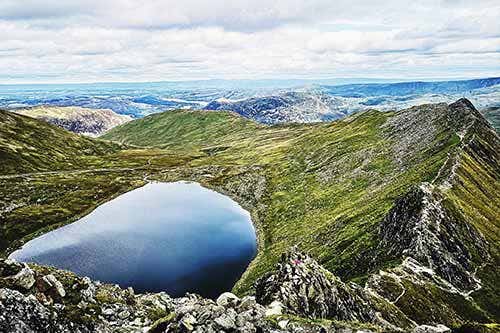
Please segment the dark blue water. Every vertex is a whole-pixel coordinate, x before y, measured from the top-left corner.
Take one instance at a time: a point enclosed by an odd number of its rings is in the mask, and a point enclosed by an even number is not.
[[[43,235],[25,244],[22,248],[9,256],[17,260],[55,266],[105,282],[116,283],[123,287],[132,286],[137,292],[152,291],[165,291],[174,296],[182,295],[186,292],[195,292],[207,297],[215,297],[222,292],[230,290],[256,253],[256,238],[249,214],[228,197],[202,187],[198,183],[178,182],[174,183],[152,183],[122,195],[100,206],[90,214],[76,222]]]

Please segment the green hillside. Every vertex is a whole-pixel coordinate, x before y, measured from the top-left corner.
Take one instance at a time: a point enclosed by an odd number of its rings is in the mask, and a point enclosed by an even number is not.
[[[25,173],[37,171],[48,171],[77,168],[85,165],[92,164],[96,157],[119,149],[118,145],[90,139],[74,134],[44,122],[10,112],[0,110],[0,174],[19,173]]]
[[[101,138],[131,145],[136,148],[109,152],[103,149],[113,145],[85,139],[95,150],[94,163],[102,168],[93,172],[58,173],[14,178],[0,178],[0,207],[4,240],[0,249],[6,253],[21,242],[61,224],[68,223],[110,198],[151,180],[166,181],[193,180],[230,196],[251,212],[258,233],[259,253],[233,290],[240,294],[248,293],[257,279],[274,267],[283,252],[296,244],[341,278],[363,283],[377,279],[385,283],[377,293],[385,294],[395,284],[384,277],[399,275],[406,292],[396,303],[406,315],[419,322],[432,322],[429,302],[443,311],[441,322],[456,326],[469,320],[487,322],[497,321],[500,316],[497,284],[500,240],[498,212],[500,208],[499,163],[500,142],[497,134],[466,99],[450,105],[442,104],[424,105],[396,112],[367,111],[330,123],[263,126],[227,112],[177,111],[154,115],[119,126]],[[405,259],[410,256],[424,266],[434,267],[435,279],[431,281],[406,278]],[[52,126],[38,126],[48,140],[40,143],[41,148],[63,139]],[[23,133],[25,118],[13,124]],[[77,155],[71,144],[68,148],[68,160]],[[422,233],[412,234],[412,223],[421,228]],[[18,145],[18,137],[9,137],[9,145]],[[377,277],[380,269],[391,273]],[[481,287],[476,290],[475,279],[481,280]]]
[[[107,139],[139,146],[147,146],[168,147],[174,149],[183,149],[213,144],[248,137],[256,130],[263,127],[250,120],[241,117],[233,113],[225,112],[189,111],[179,110],[178,111],[166,112],[147,116],[130,123],[118,126],[102,136],[103,139]]]

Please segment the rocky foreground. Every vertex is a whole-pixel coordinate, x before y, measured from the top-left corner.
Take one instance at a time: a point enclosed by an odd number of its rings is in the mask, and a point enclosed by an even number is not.
[[[294,249],[283,256],[275,271],[261,278],[256,284],[256,295],[240,298],[229,292],[222,294],[215,301],[192,294],[179,298],[172,298],[165,293],[135,294],[132,288],[122,289],[115,285],[105,284],[61,270],[30,264],[25,264],[6,259],[0,260],[0,332],[220,332],[396,332],[452,332],[445,325],[417,325],[388,301],[368,288],[363,288],[354,283],[345,283],[324,269],[312,258]]]

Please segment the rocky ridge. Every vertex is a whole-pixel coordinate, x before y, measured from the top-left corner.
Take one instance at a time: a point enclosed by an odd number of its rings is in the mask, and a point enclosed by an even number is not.
[[[132,120],[130,116],[118,114],[111,110],[107,109],[94,109],[79,107],[38,106],[24,109],[15,109],[14,112],[42,120],[60,127],[75,133],[95,137],[100,135],[112,128]]]

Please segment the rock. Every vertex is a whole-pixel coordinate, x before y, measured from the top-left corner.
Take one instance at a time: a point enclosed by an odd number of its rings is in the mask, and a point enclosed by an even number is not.
[[[114,316],[115,312],[113,308],[104,308],[106,309],[102,310],[102,314],[107,317],[111,317]]]
[[[273,301],[267,308],[265,312],[265,316],[281,315],[283,312],[284,307],[282,303],[278,301]]]
[[[110,332],[92,323],[87,326],[76,323],[68,323],[59,319],[56,311],[42,305],[33,295],[25,296],[21,293],[17,291],[8,289],[0,289],[0,332],[19,333],[61,332],[68,333],[72,332],[79,333],[104,332]]]
[[[487,260],[488,258],[487,243],[485,239],[474,226],[457,220],[454,216],[454,212],[448,210],[446,206],[442,204],[444,198],[436,186],[428,183],[423,183],[412,188],[397,200],[380,225],[379,233],[381,240],[379,247],[383,257],[410,257],[415,259],[419,264],[433,269],[437,274],[462,291],[467,292],[478,287],[478,283],[473,274],[475,268],[472,252]]]
[[[237,296],[229,292],[226,292],[222,294],[217,298],[216,303],[221,306],[227,307],[228,306],[232,306],[238,303],[240,300]]]
[[[194,330],[194,326],[197,322],[196,318],[190,314],[186,314],[181,321],[181,322],[186,329],[190,331]]]
[[[255,307],[257,303],[255,297],[251,296],[246,296],[242,298],[238,308],[239,311],[245,311],[251,309]]]
[[[311,318],[325,318],[348,321],[372,322],[375,318],[375,312],[365,298],[362,288],[354,288],[346,284],[329,272],[308,256],[299,252],[296,248],[292,248],[290,252],[282,256],[276,271],[262,277],[256,284],[256,297],[258,304],[271,305],[275,302],[281,302],[281,307],[277,303],[266,311],[266,315],[279,314],[285,309],[288,313]]]
[[[43,291],[47,291],[52,290],[57,296],[63,298],[66,294],[66,293],[63,286],[60,281],[58,281],[56,277],[51,274],[49,274],[44,276],[41,280],[40,287]]]
[[[0,277],[6,277],[14,275],[18,273],[24,267],[23,264],[19,263],[14,260],[10,259],[1,259],[0,257]]]
[[[278,326],[283,329],[285,329],[287,326],[289,322],[289,320],[281,320],[278,322]]]
[[[27,265],[23,265],[25,266],[15,275],[8,278],[15,286],[20,287],[27,290],[31,288],[35,283],[35,275],[33,271]]]
[[[236,322],[235,324],[236,315],[235,311],[233,309],[229,309],[226,313],[223,314],[219,317],[214,320],[216,324],[220,326],[222,328],[228,330],[237,328],[236,327]]]
[[[436,326],[422,325],[418,326],[414,328],[413,333],[451,333],[451,329],[443,325],[440,324]]]
[[[124,310],[118,313],[118,318],[123,320],[129,317],[130,316],[130,312],[126,310]]]

